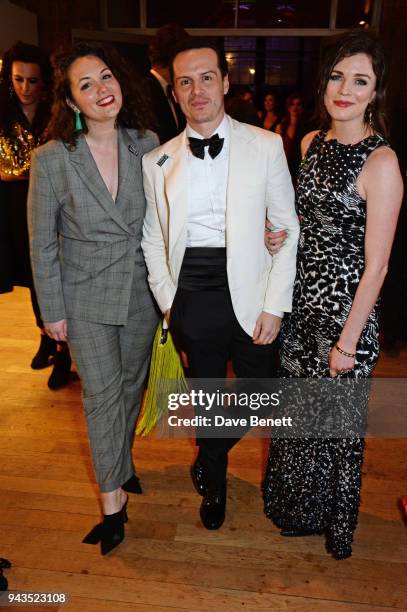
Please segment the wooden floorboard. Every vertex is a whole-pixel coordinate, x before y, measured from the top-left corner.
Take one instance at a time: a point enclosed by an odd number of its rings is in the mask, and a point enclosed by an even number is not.
[[[12,559],[13,567],[6,572],[11,590],[69,592],[69,604],[42,608],[99,612],[128,610],[153,611],[281,610],[286,611],[378,611],[407,609],[407,529],[400,516],[398,499],[407,492],[407,440],[368,438],[364,466],[361,511],[351,559],[337,562],[326,553],[323,537],[285,539],[263,514],[260,489],[268,443],[258,438],[243,439],[230,455],[227,515],[225,525],[218,532],[209,532],[201,526],[198,516],[200,500],[192,488],[188,471],[195,452],[191,440],[159,440],[152,437],[136,441],[135,458],[144,488],[143,496],[131,496],[125,542],[112,554],[102,558],[97,547],[81,544],[83,536],[100,518],[81,402],[79,381],[74,379],[68,388],[54,393],[45,386],[50,370],[34,371],[28,366],[38,343],[26,289],[18,289],[0,298],[0,555]],[[407,376],[407,349],[396,358],[382,356],[376,373],[384,377]]]

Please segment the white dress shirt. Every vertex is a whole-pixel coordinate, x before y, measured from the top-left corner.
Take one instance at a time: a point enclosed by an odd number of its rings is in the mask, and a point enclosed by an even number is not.
[[[205,155],[203,160],[193,155],[189,148],[188,155],[188,164],[187,191],[188,195],[187,222],[187,247],[226,247],[226,204],[230,142],[230,128],[229,123],[225,114],[220,124],[211,136],[217,134],[225,140],[221,151],[213,160],[209,154],[208,147],[205,147]],[[202,135],[193,130],[191,126],[187,123],[186,136],[201,139]],[[268,312],[279,317],[283,317],[284,312],[274,310]]]
[[[188,199],[187,228],[187,247],[225,247],[226,215],[226,196],[228,176],[229,148],[229,126],[225,116],[221,123],[211,136],[215,134],[224,139],[223,147],[220,153],[212,160],[207,147],[205,147],[205,156],[203,160],[194,156],[189,149],[188,154],[188,183],[187,187]],[[202,139],[202,136],[187,125],[186,132],[187,137]]]

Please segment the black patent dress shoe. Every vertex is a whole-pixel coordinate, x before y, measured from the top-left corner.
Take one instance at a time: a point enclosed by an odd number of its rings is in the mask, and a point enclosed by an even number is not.
[[[128,498],[126,501],[121,510],[116,513],[108,515],[104,515],[104,520],[93,528],[85,537],[81,542],[88,544],[95,545],[100,542],[101,554],[105,555],[118,546],[124,540],[124,523],[128,522],[127,509]]]
[[[204,469],[198,457],[192,466],[191,465],[190,472],[192,481],[194,486],[196,490],[199,495],[204,496],[206,491],[206,488],[204,476]]]
[[[315,530],[304,528],[300,529],[283,529],[280,531],[280,535],[286,537],[301,537],[315,535],[322,535],[324,532],[324,530]]]
[[[70,377],[71,359],[70,354],[68,350],[63,350],[57,352],[54,359],[54,367],[48,381],[48,387],[52,390],[57,390],[64,387],[69,383]]]
[[[200,515],[202,523],[207,530],[215,530],[220,528],[225,520],[226,500],[226,486],[222,486],[218,491],[212,493],[208,491],[203,498],[200,510]]]
[[[129,492],[135,494],[141,494],[143,493],[139,478],[138,478],[135,474],[123,484],[121,488],[127,492]]]
[[[41,334],[41,338],[39,347],[37,352],[33,358],[31,362],[31,369],[42,369],[47,367],[52,364],[51,358],[56,354],[57,350],[57,345],[56,341],[51,338],[46,334]]]

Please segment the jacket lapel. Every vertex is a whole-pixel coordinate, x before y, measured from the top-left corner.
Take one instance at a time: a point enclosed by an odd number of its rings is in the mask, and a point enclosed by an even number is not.
[[[188,191],[187,193],[188,177],[188,170],[187,163],[188,149],[186,143],[186,132],[184,131],[175,139],[170,142],[168,147],[163,146],[162,151],[169,158],[161,165],[164,176],[164,186],[165,194],[169,208],[169,252],[171,253],[182,232],[186,227],[187,207]]]
[[[253,146],[255,142],[255,134],[247,129],[244,124],[238,122],[228,117],[230,128],[230,143],[229,164],[227,194],[226,219],[227,227],[235,211],[239,209],[239,203],[242,202],[246,206],[248,195],[244,186],[248,184],[248,178],[255,181],[258,160],[257,155],[257,147]]]
[[[143,152],[139,143],[131,138],[126,130],[119,130],[119,137],[118,142],[119,148],[118,152],[119,156],[119,168],[118,191],[116,199],[118,202],[121,196],[127,197],[134,197],[134,193],[132,183],[135,179],[139,179],[139,184],[142,184],[141,165],[140,161],[143,155]],[[129,177],[130,167],[132,171]]]
[[[100,174],[95,161],[86,142],[84,135],[80,135],[75,150],[69,152],[69,157],[71,162],[84,184],[102,207],[124,231],[131,233],[130,229],[123,219],[104,182]],[[126,161],[124,153],[122,164],[123,168],[122,172],[128,172],[128,157],[132,154],[128,152]],[[120,134],[121,130],[119,130],[119,190],[120,188],[120,155],[121,157]]]

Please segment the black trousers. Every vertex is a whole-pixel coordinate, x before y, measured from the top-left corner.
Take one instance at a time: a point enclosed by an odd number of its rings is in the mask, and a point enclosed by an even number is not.
[[[226,249],[193,247],[186,250],[179,278],[178,288],[171,311],[171,329],[177,346],[186,353],[189,366],[188,376],[192,378],[226,378],[227,363],[230,358],[237,378],[269,378],[275,375],[277,363],[277,345],[254,345],[252,339],[241,327],[234,313],[227,281],[226,264]],[[223,482],[226,474],[228,450],[241,438],[208,438],[198,437],[199,457],[211,482],[215,487]]]

